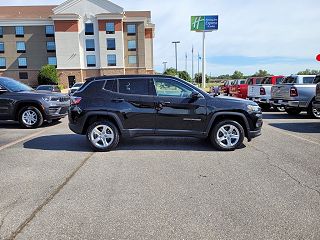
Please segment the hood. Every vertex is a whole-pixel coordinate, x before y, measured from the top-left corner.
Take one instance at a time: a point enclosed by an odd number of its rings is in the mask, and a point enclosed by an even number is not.
[[[232,97],[226,96],[217,96],[213,98],[218,99],[220,99],[229,103],[241,104],[248,105],[258,105],[258,104],[250,100],[247,100],[239,98]]]
[[[49,96],[60,97],[64,97],[68,96],[68,95],[60,93],[53,92],[40,90],[41,91],[36,91],[37,90],[33,91],[29,91],[15,92],[21,94],[37,96],[42,97]]]

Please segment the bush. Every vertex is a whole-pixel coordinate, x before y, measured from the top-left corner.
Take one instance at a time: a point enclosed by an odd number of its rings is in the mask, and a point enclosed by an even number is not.
[[[184,71],[179,71],[178,74],[179,78],[189,82],[192,82],[192,80],[188,72]]]
[[[51,65],[44,65],[41,69],[38,76],[38,84],[41,85],[59,85],[60,81],[58,77],[58,75],[57,71],[55,67]]]
[[[165,70],[163,74],[166,75],[173,76],[177,76],[178,74],[178,73],[175,68],[169,68]]]

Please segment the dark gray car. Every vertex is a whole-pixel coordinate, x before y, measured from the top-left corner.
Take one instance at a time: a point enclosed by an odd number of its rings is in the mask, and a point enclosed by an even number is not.
[[[35,128],[41,126],[44,121],[55,121],[59,120],[67,115],[70,102],[69,96],[60,93],[42,92],[36,91],[28,86],[13,79],[0,77],[0,120],[10,120],[19,121],[22,126],[28,128]]]

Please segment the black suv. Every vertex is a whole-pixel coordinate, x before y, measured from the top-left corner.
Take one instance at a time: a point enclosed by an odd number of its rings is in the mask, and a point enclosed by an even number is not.
[[[188,137],[209,138],[214,146],[220,150],[233,150],[241,146],[245,136],[249,141],[261,134],[262,120],[262,115],[260,107],[255,102],[225,97],[213,97],[189,83],[175,77],[159,75],[124,75],[122,76],[106,76],[88,79],[84,85],[71,97],[71,106],[69,112],[69,126],[72,131],[79,134],[86,135],[92,147],[98,151],[110,151],[118,145],[120,137],[153,136],[175,136]]]
[[[12,120],[19,121],[22,126],[28,128],[35,128],[41,126],[44,120],[51,121],[56,121],[66,116],[67,114],[70,103],[70,98],[66,95],[56,93],[36,91],[28,86],[17,81],[9,78],[0,77],[0,120]]]

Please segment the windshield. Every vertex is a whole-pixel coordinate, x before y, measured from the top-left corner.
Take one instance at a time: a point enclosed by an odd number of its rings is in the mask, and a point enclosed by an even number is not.
[[[15,92],[28,91],[32,91],[34,90],[30,87],[24,84],[13,79],[7,78],[0,78],[0,84],[4,87],[10,91]]]
[[[41,90],[50,91],[52,90],[52,87],[50,86],[41,86],[37,87],[37,90]]]

